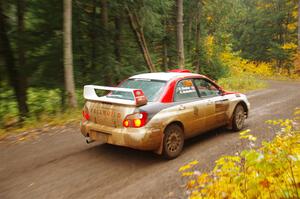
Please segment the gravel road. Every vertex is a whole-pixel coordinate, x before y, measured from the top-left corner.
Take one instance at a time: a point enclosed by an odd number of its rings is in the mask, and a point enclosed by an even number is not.
[[[184,183],[178,172],[179,167],[193,160],[198,160],[200,163],[198,167],[200,171],[206,171],[213,168],[215,160],[223,154],[233,154],[244,147],[239,140],[239,134],[221,128],[188,140],[185,144],[183,153],[175,160],[167,161],[152,153],[98,143],[86,144],[77,126],[50,127],[42,132],[36,131],[24,137],[10,137],[0,142],[0,199],[29,198],[68,198],[72,199],[81,198],[185,198]],[[252,133],[258,137],[258,143],[262,140],[270,140],[274,135],[274,131],[266,126],[265,121],[269,119],[292,118],[293,111],[296,107],[300,107],[300,82],[274,81],[268,81],[270,88],[247,93],[251,106],[250,118],[246,122],[246,128],[251,129]]]

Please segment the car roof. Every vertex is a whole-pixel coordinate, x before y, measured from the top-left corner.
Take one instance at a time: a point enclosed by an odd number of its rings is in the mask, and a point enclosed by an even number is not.
[[[157,80],[168,81],[175,78],[194,77],[205,77],[203,76],[198,74],[192,73],[186,73],[174,72],[159,72],[155,73],[147,73],[136,75],[133,76],[128,79],[146,79]]]

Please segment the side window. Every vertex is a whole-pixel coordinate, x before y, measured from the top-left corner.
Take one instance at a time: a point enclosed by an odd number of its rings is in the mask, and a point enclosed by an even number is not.
[[[182,101],[191,99],[195,98],[199,98],[199,97],[196,90],[194,85],[191,79],[184,79],[186,80],[181,80],[177,85],[175,91],[174,101]]]
[[[194,81],[197,88],[199,92],[201,98],[202,97],[212,97],[220,95],[218,88],[210,82],[204,79],[195,79]]]

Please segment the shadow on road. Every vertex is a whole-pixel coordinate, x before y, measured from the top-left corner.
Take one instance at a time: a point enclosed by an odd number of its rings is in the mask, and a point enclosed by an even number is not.
[[[158,155],[153,152],[149,151],[142,151],[125,147],[107,144],[101,144],[93,143],[94,146],[86,150],[86,152],[95,157],[99,156],[103,158],[106,157],[110,159],[114,159],[118,160],[120,159],[129,161],[129,162],[137,160],[146,162],[151,163],[160,162],[165,160],[162,156]],[[232,134],[235,133],[231,131],[224,127],[219,128],[202,134],[189,139],[185,141],[184,147],[183,149],[183,153],[185,153],[191,150],[195,146],[200,145],[205,142],[209,141],[216,138],[216,137],[225,136],[228,134]]]
[[[185,145],[184,149],[187,150],[195,145],[200,144],[203,142],[205,142],[220,136],[226,136],[226,134],[233,133],[233,132],[229,130],[224,127],[220,127],[220,128],[206,132],[204,133],[189,139],[185,141]]]

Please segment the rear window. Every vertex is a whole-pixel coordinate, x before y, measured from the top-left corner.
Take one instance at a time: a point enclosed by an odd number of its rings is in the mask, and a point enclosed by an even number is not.
[[[143,89],[142,90],[147,98],[150,102],[156,101],[161,95],[163,91],[166,84],[166,82],[164,81],[145,79],[129,79],[125,81],[118,87],[122,88],[141,89]],[[121,99],[134,100],[134,98],[131,93],[119,91],[113,91],[106,97],[116,98]]]

